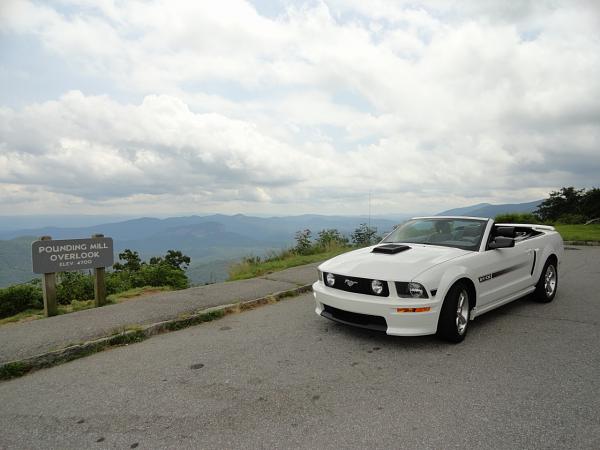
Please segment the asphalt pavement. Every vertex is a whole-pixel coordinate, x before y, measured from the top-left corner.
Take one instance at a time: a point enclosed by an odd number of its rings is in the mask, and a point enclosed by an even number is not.
[[[202,286],[178,291],[158,293],[129,301],[28,322],[8,324],[0,326],[0,364],[32,357],[72,345],[107,336],[131,326],[152,324],[216,306],[251,300],[270,295],[277,292],[289,290],[314,282],[317,277],[316,263],[289,269],[257,278]]]
[[[399,338],[340,325],[315,315],[312,293],[176,332],[157,336],[138,344],[118,348],[0,384],[0,448],[311,448],[482,448],[505,449],[600,448],[600,294],[600,249],[580,248],[567,251],[561,268],[558,295],[551,304],[538,304],[526,297],[475,319],[464,342],[454,346],[429,337]]]

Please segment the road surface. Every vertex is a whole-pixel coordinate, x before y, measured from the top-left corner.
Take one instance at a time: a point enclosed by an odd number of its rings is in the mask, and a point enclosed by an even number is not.
[[[398,338],[343,326],[315,316],[312,293],[178,332],[158,336],[141,343],[108,351],[0,384],[0,448],[368,448],[600,448],[600,249],[582,248],[566,251],[557,298],[550,304],[538,304],[525,298],[474,320],[464,343],[451,346],[432,337]]]

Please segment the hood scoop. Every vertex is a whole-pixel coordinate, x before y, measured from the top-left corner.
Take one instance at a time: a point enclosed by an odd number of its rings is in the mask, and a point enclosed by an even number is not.
[[[373,253],[396,254],[407,250],[412,248],[406,245],[394,244],[386,244],[384,245],[378,246],[372,249],[372,253]]]

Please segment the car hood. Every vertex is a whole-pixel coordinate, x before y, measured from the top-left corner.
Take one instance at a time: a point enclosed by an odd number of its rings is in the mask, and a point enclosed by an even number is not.
[[[410,249],[394,254],[372,253],[373,246],[349,252],[330,259],[319,266],[320,271],[362,278],[378,279],[390,281],[409,281],[413,279],[419,274],[432,267],[458,257],[471,253],[470,251],[455,248],[418,244],[407,244]]]

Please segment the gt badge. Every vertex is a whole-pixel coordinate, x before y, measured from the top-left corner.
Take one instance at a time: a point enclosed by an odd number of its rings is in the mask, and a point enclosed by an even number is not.
[[[479,282],[484,282],[489,280],[492,279],[493,275],[494,274],[487,274],[478,278]]]

